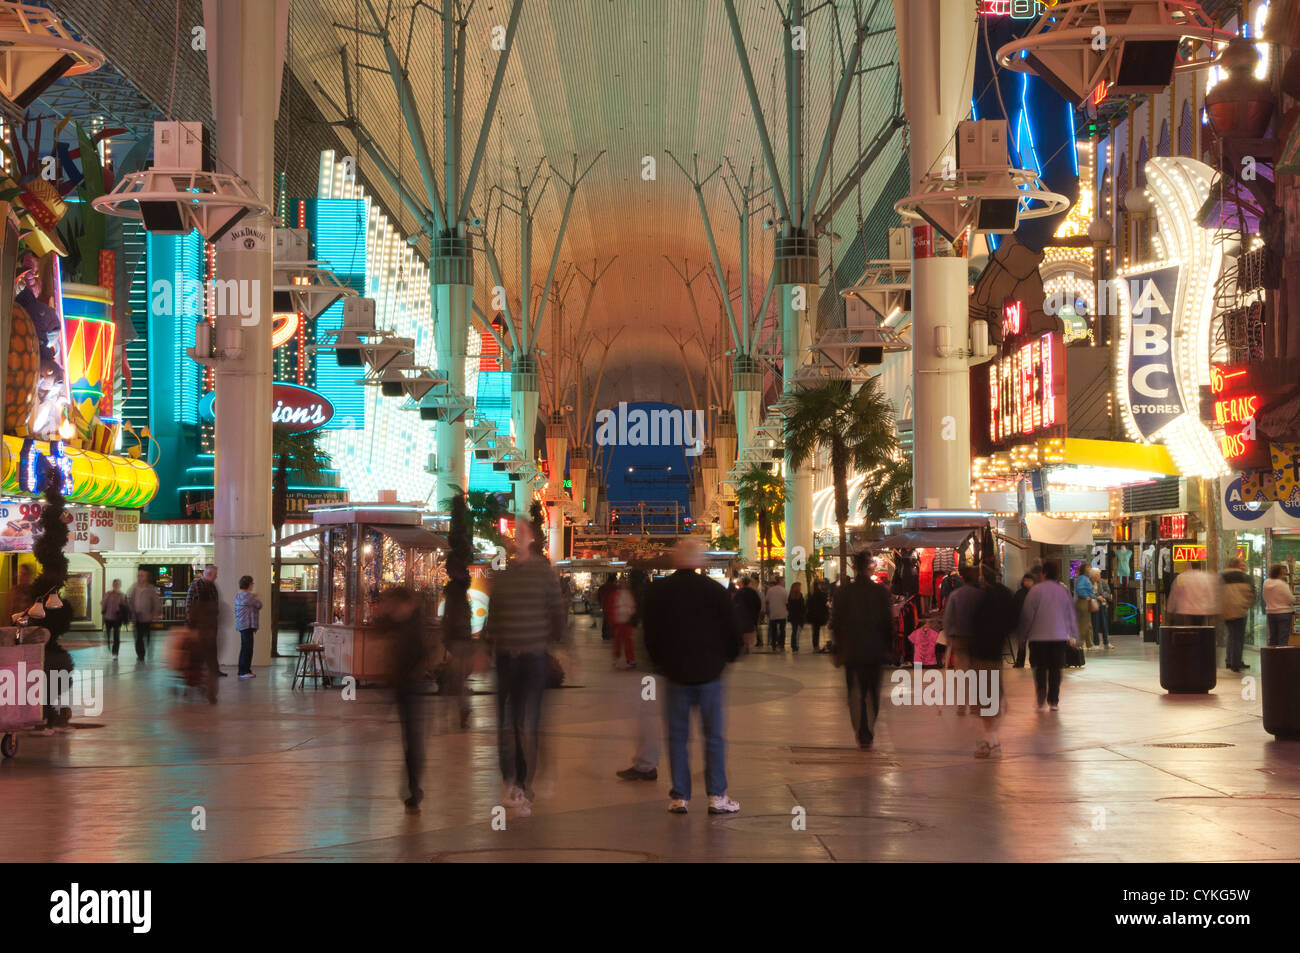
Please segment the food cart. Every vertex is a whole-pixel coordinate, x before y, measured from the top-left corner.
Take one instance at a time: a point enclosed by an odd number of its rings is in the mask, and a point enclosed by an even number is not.
[[[310,507],[320,538],[317,611],[314,641],[323,645],[326,670],[331,677],[353,676],[359,682],[382,680],[388,674],[388,639],[374,625],[380,596],[389,586],[404,585],[425,599],[424,615],[432,627],[437,605],[437,567],[449,547],[445,538],[423,528],[421,506],[387,503],[349,503]]]

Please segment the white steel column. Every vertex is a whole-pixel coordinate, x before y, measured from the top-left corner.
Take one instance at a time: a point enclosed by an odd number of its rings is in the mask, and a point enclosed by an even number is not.
[[[465,254],[435,258],[431,278],[437,372],[448,379],[447,389],[451,395],[464,395],[466,376],[465,372],[468,331],[473,302],[472,261],[467,250]],[[468,490],[465,426],[463,418],[458,421],[439,420],[435,427],[437,499],[447,498],[456,486],[463,492]],[[470,281],[457,280],[470,277]]]
[[[913,228],[912,295],[914,427],[914,504],[921,509],[968,509],[970,505],[970,462],[969,371],[965,357],[940,357],[937,347],[938,328],[947,327],[947,340],[954,349],[965,347],[968,335],[967,257],[954,253],[929,225]],[[955,157],[954,135],[957,122],[968,113],[972,85],[977,19],[967,0],[894,0],[895,14],[901,59],[902,83],[909,130],[911,183],[915,189],[924,175],[938,168],[946,155]]]
[[[239,339],[242,356],[217,362],[215,370],[215,459],[214,548],[222,602],[218,657],[224,665],[237,662],[239,642],[234,626],[233,601],[240,575],[252,575],[255,589],[269,602],[271,579],[271,481],[273,223],[269,215],[248,216],[217,243],[215,277],[239,282],[240,295],[217,295],[218,306],[246,297],[257,309],[250,315],[216,313],[217,345]],[[272,204],[274,131],[283,58],[283,37],[277,25],[277,4],[263,0],[208,0],[204,7],[216,130],[216,169],[241,176],[262,201]],[[272,636],[264,635],[255,642],[254,664],[269,664]]]
[[[811,258],[795,258],[790,264],[804,272],[804,277],[812,279],[811,283],[784,284],[779,287],[781,313],[783,373],[787,393],[793,389],[792,382],[807,358],[812,341],[812,327],[819,301],[815,253]],[[803,578],[803,571],[794,567],[794,549],[801,546],[805,561],[813,551],[812,503],[813,489],[812,460],[808,461],[801,470],[791,471],[787,456],[785,490],[785,577],[786,585]],[[777,269],[782,270],[785,263],[780,262]]]

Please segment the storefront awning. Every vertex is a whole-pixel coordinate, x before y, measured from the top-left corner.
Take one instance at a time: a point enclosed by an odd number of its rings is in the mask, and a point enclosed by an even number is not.
[[[1035,543],[1063,546],[1079,546],[1091,544],[1093,536],[1091,520],[1069,519],[1057,519],[1038,514],[1030,514],[1025,517],[1030,537]]]
[[[980,532],[981,527],[960,527],[954,528],[947,527],[928,529],[915,529],[892,535],[868,544],[871,549],[894,549],[903,550],[919,548],[957,548],[964,544],[970,537]]]
[[[373,527],[402,545],[424,550],[439,550],[446,551],[450,548],[446,538],[417,526],[386,526],[380,525]]]

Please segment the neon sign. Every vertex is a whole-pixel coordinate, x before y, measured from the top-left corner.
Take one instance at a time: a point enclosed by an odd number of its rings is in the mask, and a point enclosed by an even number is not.
[[[1002,335],[1004,339],[1018,335],[1024,325],[1024,306],[1022,301],[1008,298],[1004,299],[1003,310]]]
[[[1015,19],[1035,19],[1044,12],[1045,7],[1054,6],[1058,0],[980,0],[979,4],[978,13],[985,16],[1005,16]]]
[[[1218,438],[1220,452],[1228,463],[1240,468],[1254,468],[1267,466],[1270,462],[1266,445],[1257,439],[1255,416],[1262,402],[1259,394],[1254,391],[1246,368],[1227,365],[1212,365],[1210,375],[1211,404],[1210,409],[1212,423],[1224,431]]]
[[[1054,333],[1047,333],[1007,351],[989,370],[989,441],[994,448],[1013,442],[1019,442],[1020,438],[1056,427],[1058,420],[1056,393],[1060,384],[1056,370],[1060,365],[1055,359],[1054,347],[1058,346]]]

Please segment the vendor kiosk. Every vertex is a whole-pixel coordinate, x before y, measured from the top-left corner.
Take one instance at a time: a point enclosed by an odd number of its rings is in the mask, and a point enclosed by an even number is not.
[[[314,641],[323,645],[326,670],[331,677],[353,676],[360,682],[382,680],[388,673],[388,638],[374,626],[380,597],[391,586],[404,585],[424,599],[424,616],[433,628],[438,601],[436,573],[441,556],[448,551],[447,539],[422,528],[422,508],[412,505],[360,503],[311,507],[312,517],[320,532],[317,616]]]

